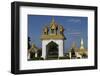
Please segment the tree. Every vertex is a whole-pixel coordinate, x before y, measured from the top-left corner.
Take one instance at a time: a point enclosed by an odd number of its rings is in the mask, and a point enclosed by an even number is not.
[[[28,48],[29,50],[31,46],[30,41],[31,41],[29,36],[28,38]]]
[[[82,56],[83,58],[87,58],[88,56],[84,53]]]
[[[75,49],[73,47],[71,50],[71,54],[73,58],[77,57],[75,55]]]

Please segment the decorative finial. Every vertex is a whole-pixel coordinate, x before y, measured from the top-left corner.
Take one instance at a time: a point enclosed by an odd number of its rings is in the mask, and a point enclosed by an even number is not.
[[[46,35],[47,35],[49,30],[48,27],[49,26],[45,26],[43,30],[43,34]]]
[[[61,24],[59,28],[61,29],[59,31],[61,32],[59,33],[63,35],[64,29],[62,25]]]
[[[83,38],[81,38],[81,45],[83,45]]]
[[[74,41],[72,44],[72,48],[76,48],[76,43]]]
[[[82,39],[81,37],[80,48],[80,49],[84,49],[83,37]]]
[[[52,18],[52,23],[54,23],[54,15]]]

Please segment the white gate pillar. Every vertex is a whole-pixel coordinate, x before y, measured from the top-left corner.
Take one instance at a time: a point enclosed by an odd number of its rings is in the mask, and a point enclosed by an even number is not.
[[[45,41],[42,41],[42,56],[45,60],[46,58],[46,45]]]
[[[59,57],[63,57],[64,56],[63,51],[64,50],[63,45],[63,40],[60,40],[58,44],[59,46]]]

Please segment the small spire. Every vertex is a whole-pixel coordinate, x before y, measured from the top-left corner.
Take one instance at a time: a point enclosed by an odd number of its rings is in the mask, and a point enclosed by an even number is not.
[[[32,43],[32,48],[36,47],[34,46],[36,45]]]
[[[76,43],[74,41],[72,44],[72,48],[76,48]]]
[[[83,47],[83,38],[81,38],[81,44]]]
[[[80,45],[81,43],[80,48],[83,49],[84,47],[83,38],[81,38],[81,40]]]
[[[56,22],[54,20],[54,15],[52,18],[52,23]]]

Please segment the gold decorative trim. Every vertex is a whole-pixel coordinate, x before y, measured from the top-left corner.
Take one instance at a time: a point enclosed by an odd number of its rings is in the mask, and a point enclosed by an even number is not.
[[[45,40],[52,39],[64,39],[66,38],[62,35],[58,34],[59,35],[55,35],[49,34],[51,35],[43,35],[41,36],[41,40]]]

